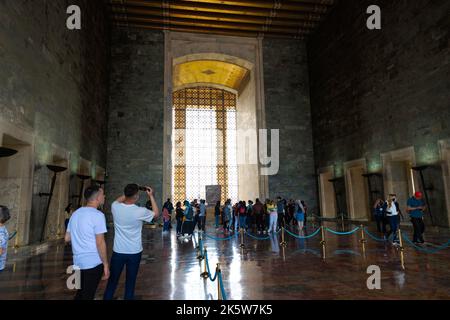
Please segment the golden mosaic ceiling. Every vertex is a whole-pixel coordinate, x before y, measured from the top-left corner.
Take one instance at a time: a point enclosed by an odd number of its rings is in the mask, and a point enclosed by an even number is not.
[[[182,63],[174,66],[174,71],[173,84],[174,88],[178,88],[196,84],[214,84],[224,86],[239,91],[249,73],[249,70],[240,66],[234,64],[221,61],[209,60],[198,60]]]
[[[117,26],[162,30],[242,36],[256,37],[260,36],[269,37],[278,37],[304,39],[314,30],[329,11],[336,0],[158,0],[109,0],[112,21]]]

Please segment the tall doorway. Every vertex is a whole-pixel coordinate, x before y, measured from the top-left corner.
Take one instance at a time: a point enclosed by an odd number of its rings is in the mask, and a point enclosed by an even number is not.
[[[174,201],[183,201],[187,199],[206,199],[206,186],[220,186],[220,199],[222,203],[227,199],[238,200],[238,176],[236,134],[236,95],[226,90],[205,86],[199,86],[180,90],[173,92],[173,97],[172,172],[172,197]]]
[[[320,204],[322,217],[331,219],[337,216],[336,198],[333,184],[329,181],[333,179],[334,175],[333,171],[333,167],[330,167],[319,170],[319,178],[320,200]]]

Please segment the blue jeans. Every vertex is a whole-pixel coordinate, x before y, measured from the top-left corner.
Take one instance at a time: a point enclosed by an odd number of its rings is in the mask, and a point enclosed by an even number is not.
[[[269,228],[269,232],[276,232],[277,226],[278,214],[273,213],[271,214],[270,215],[270,221]]]
[[[110,270],[110,276],[104,295],[104,300],[112,300],[115,292],[122,272],[125,265],[126,265],[126,282],[125,287],[124,300],[133,300],[136,282],[137,275],[139,270],[142,254],[143,253],[133,254],[121,254],[114,252],[111,259]]]
[[[219,215],[216,215],[215,218],[215,225],[217,229],[219,226]]]
[[[397,232],[399,223],[398,216],[390,216],[392,217],[388,217],[388,220],[390,225],[390,229],[388,233],[387,234],[387,239],[393,232],[393,242],[397,242],[399,241]]]
[[[247,217],[245,216],[240,216],[239,219],[239,227],[242,228],[246,228],[246,223]]]
[[[181,228],[182,226],[182,220],[181,218],[177,218],[177,230],[176,228],[177,234],[180,234],[182,230]]]
[[[205,231],[206,220],[206,216],[199,216],[199,222],[198,224],[199,230]]]
[[[166,221],[164,221],[163,227],[163,231],[170,231],[169,227],[170,223],[170,220]]]

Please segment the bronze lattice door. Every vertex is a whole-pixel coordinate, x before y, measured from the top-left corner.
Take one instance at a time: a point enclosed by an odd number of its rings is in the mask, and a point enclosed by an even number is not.
[[[236,201],[238,196],[238,178],[236,148],[236,95],[224,90],[207,87],[198,87],[179,90],[173,93],[173,141],[172,157],[173,161],[172,176],[172,196],[175,201],[198,199],[206,199],[205,186],[220,185],[222,190],[221,199],[222,203],[229,198]]]

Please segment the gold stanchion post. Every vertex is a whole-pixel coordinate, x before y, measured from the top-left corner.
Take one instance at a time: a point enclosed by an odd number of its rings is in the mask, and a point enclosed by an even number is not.
[[[209,273],[207,271],[207,267],[206,263],[207,265],[206,257],[207,253],[207,249],[205,246],[204,251],[204,257],[205,255],[204,264],[204,271],[200,276],[205,279],[207,279],[209,277]]]
[[[400,247],[399,248],[400,252],[401,264],[402,269],[405,270],[404,255],[404,249],[402,235],[400,227],[398,230],[398,235],[400,243]]]
[[[220,281],[218,276],[217,277],[218,294],[218,300],[223,300],[222,297],[220,285]],[[221,272],[220,267],[220,263],[217,263],[216,270],[217,274],[219,274]]]
[[[200,243],[201,245],[201,239],[199,239],[199,246],[197,250],[198,254],[197,259],[201,261],[204,258],[202,254],[202,249]]]
[[[366,257],[365,253],[366,249],[365,251],[365,247],[367,240],[365,239],[364,226],[362,225],[360,226],[361,230],[361,238],[360,243],[361,241],[363,254],[364,260]]]
[[[282,240],[280,244],[282,247],[286,247],[287,244],[285,240],[285,229],[286,228],[282,227],[281,234]]]
[[[326,248],[325,233],[324,228],[325,227],[321,226],[321,233],[322,239],[320,243],[322,246],[323,258],[325,261],[326,255]]]
[[[244,248],[245,247],[244,242],[244,229],[242,228],[240,228],[241,235],[241,239],[240,248]]]

